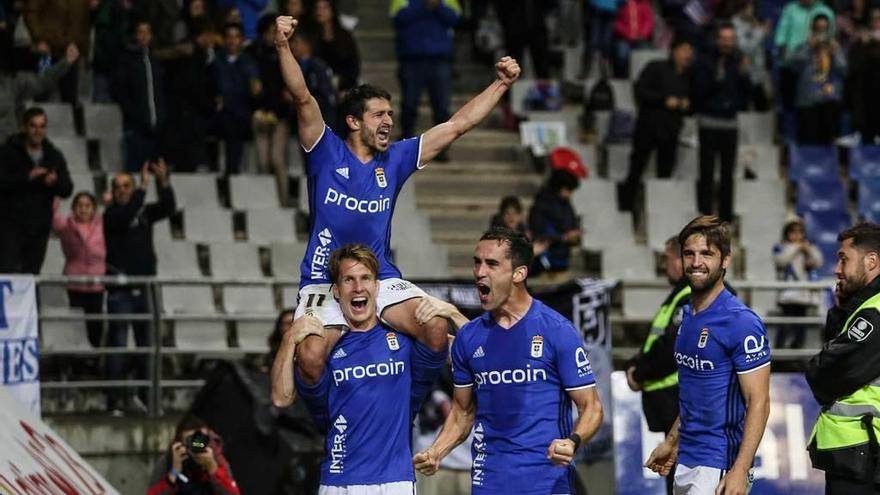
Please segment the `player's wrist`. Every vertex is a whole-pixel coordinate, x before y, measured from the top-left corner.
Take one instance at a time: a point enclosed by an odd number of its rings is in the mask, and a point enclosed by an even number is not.
[[[567,437],[567,440],[571,441],[573,444],[573,450],[576,452],[580,446],[582,442],[582,437],[578,434],[573,432],[572,434]]]

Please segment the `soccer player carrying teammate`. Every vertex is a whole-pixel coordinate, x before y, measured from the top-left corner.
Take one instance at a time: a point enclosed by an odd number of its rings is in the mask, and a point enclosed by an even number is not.
[[[452,348],[454,384],[453,405],[442,431],[431,447],[413,456],[413,464],[424,475],[435,473],[442,459],[474,430],[472,477],[472,494],[509,494],[534,495],[571,494],[575,450],[596,432],[602,422],[602,410],[590,364],[580,336],[571,323],[558,313],[530,296],[526,287],[528,268],[533,256],[531,244],[523,235],[502,227],[495,227],[482,236],[474,255],[474,274],[484,315],[464,325],[459,331]],[[576,404],[580,417],[572,430],[572,400]]]
[[[393,113],[388,92],[364,84],[349,91],[340,104],[340,116],[344,116],[347,135],[340,139],[323,121],[318,104],[307,88],[300,68],[290,50],[288,41],[298,22],[288,15],[276,18],[277,30],[276,45],[286,86],[292,94],[297,115],[299,139],[307,154],[310,210],[312,223],[309,244],[301,266],[300,292],[296,316],[313,315],[326,326],[345,326],[337,304],[330,292],[330,280],[327,274],[327,260],[332,250],[349,243],[367,244],[378,257],[380,286],[377,301],[380,318],[392,327],[413,337],[437,351],[446,348],[448,325],[442,317],[419,319],[425,312],[425,292],[401,278],[401,274],[390,260],[390,232],[392,215],[399,191],[412,173],[422,168],[453,142],[485,118],[521,73],[516,60],[504,56],[496,65],[496,80],[481,93],[468,102],[446,122],[432,128],[419,137],[391,143]],[[297,350],[297,361],[306,381],[313,382],[320,376],[339,332],[320,332],[324,339],[312,337],[304,340]]]
[[[684,272],[692,291],[690,304],[686,305],[675,346],[675,359],[678,365],[679,379],[680,416],[665,439],[650,455],[646,466],[663,475],[668,475],[678,455],[678,464],[674,476],[674,494],[682,495],[745,495],[751,487],[751,470],[756,451],[764,432],[769,413],[770,350],[763,321],[724,287],[724,274],[730,263],[730,236],[726,225],[716,216],[700,216],[686,225],[679,235]]]
[[[442,368],[446,361],[447,351],[435,352],[404,334],[395,331],[379,321],[377,313],[380,264],[366,245],[347,245],[331,253],[329,264],[333,296],[338,299],[345,323],[349,329],[335,344],[330,360],[316,383],[308,384],[296,373],[296,389],[303,398],[319,427],[326,431],[326,459],[322,462],[319,495],[411,495],[414,491],[414,471],[411,463],[410,428],[417,405],[430,388],[434,380],[420,380],[420,370]],[[273,366],[273,393],[281,389],[292,397],[294,387],[289,372],[277,372],[292,367],[295,333],[307,333],[303,323],[294,324],[285,334],[276,359],[283,366]],[[463,324],[464,317],[457,313],[448,316]],[[315,318],[305,318],[300,321],[315,322]]]

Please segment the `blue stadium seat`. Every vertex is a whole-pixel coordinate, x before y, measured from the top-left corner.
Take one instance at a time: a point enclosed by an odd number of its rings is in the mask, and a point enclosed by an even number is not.
[[[819,212],[834,211],[847,211],[847,200],[846,191],[843,183],[838,179],[832,180],[802,180],[797,183],[797,194],[796,209],[799,215],[807,211]]]
[[[792,144],[789,149],[789,180],[796,181],[807,179],[812,180],[832,180],[838,178],[838,165],[836,148],[832,146],[803,146]]]
[[[818,245],[823,244],[836,244],[838,233],[851,226],[852,222],[850,216],[847,212],[839,211],[816,212],[808,211],[803,214],[807,237],[813,242]]]
[[[849,178],[855,180],[860,180],[872,178],[880,178],[880,146],[872,145],[863,145],[851,149],[849,156],[849,171],[848,169]]]
[[[839,245],[836,241],[833,243],[826,243],[816,244],[817,248],[822,252],[823,258],[823,265],[816,269],[816,274],[821,278],[828,278],[833,277],[835,267],[837,259],[837,252]]]
[[[859,181],[858,192],[858,212],[872,221],[880,216],[880,177],[868,179],[863,179]]]

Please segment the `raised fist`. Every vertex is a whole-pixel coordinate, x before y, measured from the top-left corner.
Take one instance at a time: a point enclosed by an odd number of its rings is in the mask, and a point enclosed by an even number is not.
[[[515,59],[506,55],[498,61],[495,66],[497,79],[509,87],[512,84],[518,79],[521,71],[520,67]]]
[[[291,16],[278,16],[276,19],[276,40],[275,38],[276,45],[286,45],[293,34],[298,23],[298,21]]]

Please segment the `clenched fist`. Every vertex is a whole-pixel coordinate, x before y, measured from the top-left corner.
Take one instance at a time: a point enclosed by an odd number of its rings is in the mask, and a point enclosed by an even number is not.
[[[291,37],[293,34],[298,23],[298,21],[291,16],[278,16],[276,19],[276,36],[275,40],[276,46],[287,46]]]
[[[429,476],[434,474],[439,469],[440,460],[433,448],[429,448],[414,455],[412,461],[416,470],[422,474]]]
[[[520,67],[515,59],[506,55],[498,61],[495,66],[497,79],[508,87],[514,83],[518,78],[521,71]]]

